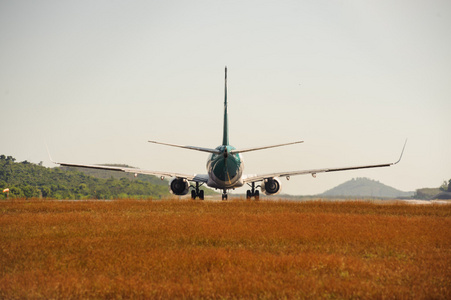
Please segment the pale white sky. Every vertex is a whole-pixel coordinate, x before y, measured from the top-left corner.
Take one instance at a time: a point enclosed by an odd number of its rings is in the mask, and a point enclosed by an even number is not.
[[[451,2],[432,0],[380,1],[211,1],[3,1],[0,6],[0,101],[2,112],[0,119],[0,153],[13,156],[19,161],[25,160],[50,166],[45,147],[46,141],[56,160],[78,163],[124,163],[144,169],[190,173],[205,173],[206,154],[146,143],[150,139],[166,142],[215,148],[222,142],[222,120],[224,66],[228,65],[230,143],[240,148],[303,140],[304,144],[245,154],[245,174],[390,162],[397,160],[406,137],[409,141],[402,162],[390,168],[321,174],[315,179],[310,176],[297,176],[288,181],[282,179],[284,194],[317,194],[355,177],[368,177],[405,191],[423,187],[434,187],[451,178]]]

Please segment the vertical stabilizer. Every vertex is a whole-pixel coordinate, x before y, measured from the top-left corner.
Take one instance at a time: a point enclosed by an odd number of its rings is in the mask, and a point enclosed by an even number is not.
[[[223,134],[223,143],[221,143],[225,146],[228,146],[229,144],[228,129],[228,122],[227,103],[227,67],[225,67],[225,89],[224,108],[224,115]]]

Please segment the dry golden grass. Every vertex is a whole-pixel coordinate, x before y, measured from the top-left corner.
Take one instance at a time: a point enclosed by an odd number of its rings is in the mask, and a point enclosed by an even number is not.
[[[366,202],[340,202],[230,201],[226,202],[166,201],[13,201],[0,203],[0,299],[30,298],[279,298],[451,298],[451,205],[374,204]]]

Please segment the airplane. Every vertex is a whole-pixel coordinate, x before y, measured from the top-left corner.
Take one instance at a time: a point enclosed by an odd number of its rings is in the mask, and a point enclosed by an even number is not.
[[[91,165],[60,162],[56,162],[49,158],[54,163],[63,166],[89,168],[124,172],[138,174],[143,174],[159,176],[163,181],[165,177],[173,178],[169,183],[170,192],[175,195],[182,196],[188,194],[191,188],[191,198],[204,200],[204,191],[199,188],[205,184],[211,188],[223,190],[222,200],[228,200],[228,190],[241,187],[247,184],[250,188],[246,194],[246,199],[259,199],[260,194],[258,188],[266,195],[277,195],[281,190],[281,182],[279,178],[285,177],[288,181],[291,176],[306,174],[310,174],[314,177],[319,173],[383,167],[387,167],[400,163],[407,141],[405,142],[400,156],[396,162],[348,167],[332,168],[326,168],[307,170],[280,172],[256,175],[243,175],[244,166],[242,153],[296,144],[303,143],[303,141],[298,141],[287,143],[253,148],[237,149],[229,144],[227,94],[227,67],[225,67],[224,113],[223,120],[223,140],[221,145],[213,149],[194,146],[189,146],[166,143],[150,140],[150,143],[204,152],[210,153],[207,162],[207,174],[185,174],[170,172],[163,172],[122,167],[117,167],[101,165]],[[189,183],[194,182],[195,186]],[[260,182],[258,186],[255,185]]]

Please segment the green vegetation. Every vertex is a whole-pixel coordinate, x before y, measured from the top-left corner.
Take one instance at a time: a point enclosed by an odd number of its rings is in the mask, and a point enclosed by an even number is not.
[[[153,176],[144,176],[133,179],[133,174],[130,178],[121,177],[115,178],[111,176],[102,178],[97,178],[76,170],[71,170],[59,168],[49,168],[43,167],[41,163],[38,165],[26,161],[18,162],[11,156],[0,155],[0,189],[3,190],[9,187],[9,197],[14,198],[37,198],[41,197],[45,198],[62,199],[106,199],[129,198],[159,198],[169,196],[167,181],[163,181]],[[6,199],[6,193],[1,193],[0,199]],[[145,177],[154,177],[149,179]]]

